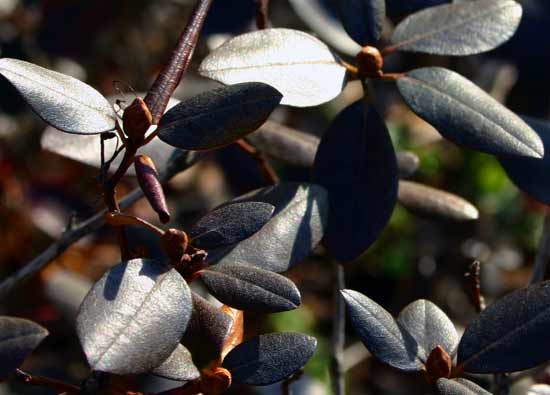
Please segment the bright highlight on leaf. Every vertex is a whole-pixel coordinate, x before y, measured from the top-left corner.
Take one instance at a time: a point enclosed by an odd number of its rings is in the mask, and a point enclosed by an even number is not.
[[[277,28],[279,29],[266,29],[240,35],[223,44],[204,59],[199,68],[199,74],[227,84],[255,81],[263,82],[272,86],[282,93],[283,97],[280,103],[298,107],[305,107],[319,105],[332,99],[340,93],[343,87],[346,71],[326,45],[311,35],[296,30]]]

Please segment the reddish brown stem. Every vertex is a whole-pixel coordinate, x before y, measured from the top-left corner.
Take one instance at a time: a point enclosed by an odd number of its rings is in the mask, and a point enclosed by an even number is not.
[[[200,32],[207,14],[213,0],[199,0],[192,13],[191,17],[176,46],[172,53],[168,62],[163,68],[151,87],[144,100],[152,115],[152,120],[153,124],[157,124],[166,109],[169,99],[180,82],[187,69],[198,40]]]
[[[485,302],[483,296],[481,295],[480,276],[480,261],[474,261],[470,266],[468,271],[465,276],[466,276],[472,301],[477,312],[479,313],[485,309]]]
[[[258,166],[260,170],[264,176],[270,183],[275,184],[279,183],[279,178],[275,171],[259,150],[244,140],[240,138],[235,144],[245,152],[250,155],[253,159],[257,161]]]
[[[269,23],[268,18],[269,0],[256,0],[257,9],[256,20],[257,28],[261,30],[267,28]]]
[[[53,389],[59,392],[63,392],[69,394],[80,394],[80,387],[60,381],[40,376],[35,376],[23,371],[17,368],[13,376],[19,382],[35,386],[45,387]]]

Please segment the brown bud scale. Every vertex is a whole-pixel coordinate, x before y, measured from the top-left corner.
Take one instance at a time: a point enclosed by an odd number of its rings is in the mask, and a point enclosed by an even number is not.
[[[171,228],[165,231],[165,233],[161,236],[160,241],[161,246],[163,250],[170,259],[173,264],[181,262],[186,253],[188,246],[189,240],[187,234],[183,231],[176,229]]]
[[[380,78],[383,74],[382,70],[383,66],[383,59],[378,49],[374,47],[366,46],[357,54],[356,59],[357,64],[358,68],[358,74],[361,79],[368,78]]]

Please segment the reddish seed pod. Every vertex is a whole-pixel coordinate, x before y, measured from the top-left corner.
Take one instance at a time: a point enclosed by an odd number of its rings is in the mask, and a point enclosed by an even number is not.
[[[434,383],[440,378],[449,378],[451,374],[452,366],[452,362],[451,358],[447,352],[438,344],[431,352],[426,362],[426,373],[430,382]]]
[[[189,240],[187,234],[183,231],[176,229],[173,228],[166,230],[160,239],[160,243],[163,250],[173,263],[179,263],[182,259],[186,253],[188,246]]]
[[[378,49],[370,46],[362,47],[362,51],[357,54],[356,59],[358,70],[359,77],[362,79],[367,78],[380,78],[383,74],[382,70],[383,66],[383,59]]]
[[[123,127],[125,132],[136,147],[139,147],[144,140],[146,132],[152,124],[152,115],[149,109],[143,99],[138,97],[124,110],[123,119]]]
[[[162,186],[160,182],[156,168],[152,160],[147,155],[139,155],[135,157],[134,164],[139,184],[154,211],[158,214],[159,218],[162,223],[166,223],[170,221],[170,216],[166,202]]]

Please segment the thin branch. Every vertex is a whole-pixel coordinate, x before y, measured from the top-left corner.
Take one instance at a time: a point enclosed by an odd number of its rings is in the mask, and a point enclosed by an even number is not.
[[[334,291],[334,309],[331,346],[332,350],[331,363],[330,369],[331,381],[334,395],[345,395],[344,369],[343,364],[345,336],[345,308],[344,301],[340,293],[341,290],[345,288],[344,270],[342,265],[334,261],[335,272]]]
[[[546,210],[543,228],[539,243],[537,254],[536,256],[532,274],[529,284],[533,284],[542,281],[546,278],[548,270],[548,263],[550,259],[550,212],[548,206]]]
[[[292,391],[291,387],[292,383],[293,383],[301,378],[303,374],[303,370],[300,370],[293,374],[281,383],[282,395],[292,395]]]
[[[151,87],[144,100],[152,115],[153,124],[157,124],[166,109],[169,99],[180,82],[188,67],[199,37],[206,16],[213,0],[199,0],[192,13],[191,17],[176,46],[172,53],[168,62],[161,71]]]
[[[477,313],[479,313],[485,309],[485,301],[481,293],[480,278],[480,262],[476,260],[470,266],[468,271],[465,276],[468,281],[469,290],[472,301]]]
[[[267,160],[261,151],[243,139],[239,139],[235,144],[242,150],[248,154],[257,162],[259,170],[261,171],[264,176],[270,183],[275,184],[279,183],[279,178],[273,168]]]
[[[30,385],[50,388],[56,390],[57,392],[61,392],[69,394],[80,394],[80,387],[60,381],[41,376],[36,376],[18,369],[17,368],[13,375],[14,380],[23,383]]]
[[[256,20],[257,28],[261,30],[267,28],[269,24],[268,14],[269,6],[269,0],[255,0],[257,8],[256,13]]]

